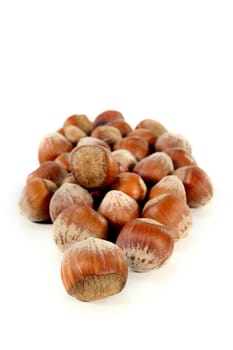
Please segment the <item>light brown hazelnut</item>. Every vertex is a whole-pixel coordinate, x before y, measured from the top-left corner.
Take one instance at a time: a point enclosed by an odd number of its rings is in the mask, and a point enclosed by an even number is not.
[[[77,126],[73,125],[67,125],[63,127],[64,131],[64,135],[72,144],[76,145],[78,141],[82,138],[87,136],[87,135],[82,129]]]
[[[114,110],[106,110],[98,115],[94,120],[94,126],[96,127],[100,125],[104,125],[114,120],[120,120],[118,119],[124,120],[124,118],[121,112]]]
[[[57,190],[54,194],[50,202],[49,209],[52,222],[55,220],[59,213],[67,207],[73,204],[77,204],[86,205],[92,208],[94,203],[93,199],[90,193],[85,189],[80,186],[81,185],[70,183],[63,183]]]
[[[180,147],[184,149],[190,154],[192,153],[192,148],[190,143],[187,139],[187,138],[180,134],[171,132],[166,132],[159,136],[155,144],[155,150],[158,151],[163,151],[166,149],[176,147]]]
[[[141,201],[145,198],[147,191],[147,187],[145,183],[142,178],[138,174],[130,172],[123,172],[116,176],[112,184],[111,185],[111,190],[118,190],[124,192],[137,201]]]
[[[38,166],[38,167],[27,176],[27,182],[28,182],[35,178],[41,178],[45,179],[50,180],[56,184],[59,187],[62,183],[64,179],[67,175],[67,171],[64,168],[64,167],[54,161],[46,161]]]
[[[133,136],[137,136],[143,138],[147,143],[148,141],[149,146],[154,148],[154,144],[156,140],[156,137],[154,133],[148,129],[144,128],[137,128],[133,130],[126,136],[132,137]]]
[[[73,149],[72,143],[67,140],[64,136],[57,132],[53,133],[50,133],[43,137],[39,145],[38,155],[38,159],[40,163],[40,164],[44,162],[49,160],[53,160],[60,154],[64,152],[69,152]]]
[[[212,199],[213,195],[213,186],[209,177],[204,170],[197,166],[193,165],[191,166],[186,166],[175,170],[174,175],[178,176],[181,181],[182,181],[185,188],[187,198],[187,202],[189,206],[193,208],[197,208],[202,206],[206,204]]]
[[[55,158],[56,159],[54,161],[58,164],[64,168],[69,172],[71,172],[70,159],[69,161],[70,155],[70,153],[68,152],[64,152],[60,154]]]
[[[98,212],[108,219],[108,220],[113,227],[120,228],[124,226],[127,222],[131,220],[139,217],[139,206],[137,202],[131,197],[125,193],[121,191],[115,190],[110,190],[106,194],[102,200],[98,209]]]
[[[72,172],[76,179],[79,184],[85,188],[90,189],[94,189],[103,188],[111,184],[115,177],[120,171],[119,167],[119,163],[114,160],[112,156],[111,152],[104,148],[96,145],[85,145],[81,146],[78,146],[71,151],[70,157],[70,161]]]
[[[174,195],[180,198],[185,202],[186,202],[186,194],[184,186],[182,182],[177,176],[173,175],[169,175],[164,177],[158,182],[153,186],[151,188],[149,192],[149,199],[151,199],[155,197],[165,193],[169,193]]]
[[[155,220],[171,228],[174,240],[187,236],[192,224],[192,218],[190,209],[185,202],[181,199],[171,194],[166,193],[155,197],[146,202],[142,211],[142,218],[150,218]]]
[[[127,135],[132,129],[132,128],[125,120],[121,119],[117,119],[107,123],[107,125],[112,126],[118,129],[120,132],[122,136],[123,137],[127,136]]]
[[[65,121],[62,127],[66,127],[68,125],[73,125],[78,127],[82,130],[88,135],[91,133],[94,127],[94,123],[91,121],[89,119],[86,115],[82,114],[76,114],[69,116]]]
[[[145,119],[141,121],[136,125],[136,129],[139,128],[145,128],[149,130],[153,133],[156,138],[156,139],[161,135],[167,131],[167,130],[161,123],[156,120],[150,119]]]
[[[128,266],[133,270],[139,272],[143,272],[158,268],[162,266],[166,262],[173,252],[174,242],[170,228],[154,220],[146,218],[140,218],[129,221],[122,229],[117,238],[116,243],[123,251],[127,259]]]
[[[19,200],[19,205],[20,213],[24,216],[29,220],[35,222],[41,222],[50,220],[49,206],[52,197],[57,188],[56,184],[52,181],[36,177],[27,182],[21,193]]]
[[[129,151],[134,155],[137,160],[140,160],[147,156],[149,153],[149,146],[148,142],[144,140],[144,139],[137,136],[128,137],[128,135],[117,142],[116,142],[114,146],[114,150],[125,149]]]
[[[100,146],[110,151],[111,151],[111,147],[104,141],[95,137],[88,136],[88,137],[81,138],[78,143],[77,146],[80,147],[78,146],[89,145],[93,145]]]
[[[97,127],[92,131],[91,136],[102,140],[107,143],[111,147],[118,141],[122,139],[122,136],[119,130],[116,128],[112,126],[105,124],[107,125],[101,125]]]
[[[56,218],[53,224],[53,234],[54,240],[58,247],[61,251],[65,251],[70,245],[78,241],[91,237],[95,237],[103,239],[107,239],[108,227],[108,221],[99,213],[90,207],[84,205],[80,205],[74,204],[64,209]]]
[[[194,158],[191,154],[181,147],[172,147],[174,148],[169,148],[164,150],[165,153],[168,154],[171,159],[172,159],[174,168],[175,169],[185,166],[192,165],[196,165],[196,162]]]
[[[68,294],[82,301],[90,301],[105,298],[116,294],[122,291],[127,281],[128,275],[128,268],[125,256],[120,248],[113,243],[97,238],[89,238],[73,244],[65,251],[61,267],[61,278],[64,286]]]
[[[141,176],[145,182],[150,182],[154,183],[159,181],[165,176],[169,174],[173,171],[173,165],[172,161],[168,155],[166,153],[162,152],[156,152],[144,158],[137,163],[134,168],[133,171]]]
[[[113,159],[119,163],[120,167],[120,172],[124,172],[131,171],[133,168],[137,163],[137,161],[134,155],[129,151],[125,149],[120,149],[118,150],[112,151],[112,155]]]

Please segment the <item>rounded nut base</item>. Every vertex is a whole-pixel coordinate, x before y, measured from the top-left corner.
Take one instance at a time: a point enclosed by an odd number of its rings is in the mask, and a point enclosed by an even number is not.
[[[108,274],[106,275],[91,275],[87,276],[73,286],[68,292],[72,296],[82,301],[89,301],[96,300],[108,297],[118,293],[124,288],[125,282],[121,276],[116,274]]]

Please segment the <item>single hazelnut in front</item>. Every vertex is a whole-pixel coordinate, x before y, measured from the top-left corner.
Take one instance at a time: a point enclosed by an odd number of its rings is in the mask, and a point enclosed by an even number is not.
[[[161,135],[160,135],[155,143],[155,150],[158,151],[163,151],[166,149],[176,147],[181,147],[187,151],[190,155],[192,152],[192,148],[190,143],[185,136],[182,135],[177,133],[170,132],[166,132]]]
[[[100,213],[107,218],[110,223],[113,227],[120,228],[124,226],[127,222],[131,220],[139,217],[139,206],[135,199],[134,199],[125,193],[121,191],[117,190],[111,190],[106,193],[99,206],[98,211]]]
[[[63,258],[61,266],[61,278],[64,286],[68,294],[82,301],[90,301],[105,298],[120,293],[125,286],[128,276],[128,267],[126,259],[121,249],[115,244],[108,241],[92,237],[72,244],[65,252]]]
[[[52,222],[54,222],[59,213],[67,207],[74,204],[80,204],[88,206],[92,208],[94,204],[94,202],[91,194],[85,189],[79,185],[77,184],[66,182],[61,185],[54,194],[50,202],[49,209]]]
[[[186,194],[184,186],[182,182],[177,176],[173,175],[169,175],[164,177],[158,182],[153,186],[150,189],[148,198],[151,199],[162,194],[169,193],[174,195],[180,198],[186,203]]]
[[[177,240],[183,237],[187,236],[192,224],[192,217],[190,209],[186,203],[181,199],[171,194],[165,193],[155,197],[149,200],[144,206],[142,212],[142,218],[150,218],[155,220],[169,227],[172,231],[173,239]]]
[[[95,237],[103,239],[107,239],[108,225],[108,220],[99,213],[90,207],[84,205],[80,205],[74,204],[66,208],[58,215],[54,221],[53,226],[53,237],[55,242],[60,250],[64,252],[70,245],[78,241],[91,237]]]
[[[170,228],[154,220],[147,218],[138,218],[127,223],[122,229],[117,237],[116,244],[121,248],[127,259],[128,266],[133,270],[137,272],[143,272],[158,268],[162,266],[166,262],[173,252],[174,242],[173,236]]]
[[[206,204],[212,199],[213,195],[213,187],[211,181],[209,177],[203,169],[197,166],[193,165],[191,166],[186,166],[175,170],[174,173],[183,183],[186,192],[187,200],[188,205],[193,208],[197,208],[202,206]]]
[[[118,190],[124,192],[137,201],[141,201],[145,198],[147,191],[147,187],[145,183],[142,178],[138,174],[130,172],[123,172],[116,176],[110,188],[113,190]]]
[[[102,188],[107,186],[111,184],[117,174],[120,172],[119,163],[113,159],[111,152],[104,148],[100,146],[94,145],[85,145],[76,147],[71,151],[70,158],[71,170],[76,179],[79,184],[85,188],[89,189],[93,189]]]
[[[166,153],[162,152],[156,152],[144,158],[137,163],[134,168],[133,171],[141,176],[145,182],[153,183],[157,182],[167,175],[173,171],[173,165],[172,161],[168,155]]]
[[[50,216],[49,207],[51,199],[54,193],[58,189],[55,183],[49,180],[44,179],[36,177],[27,182],[21,193],[19,200],[19,205],[20,213],[24,216],[29,220],[35,222],[41,222],[45,221],[50,220]]]
[[[61,134],[57,132],[53,133],[51,133],[44,136],[41,141],[39,145],[38,154],[38,159],[40,164],[44,162],[49,160],[53,160],[60,154],[64,152],[69,152],[72,150],[73,146],[71,142],[67,140],[67,138]]]

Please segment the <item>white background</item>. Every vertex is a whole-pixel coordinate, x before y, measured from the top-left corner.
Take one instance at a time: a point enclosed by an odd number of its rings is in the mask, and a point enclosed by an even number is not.
[[[0,318],[0,349],[81,349],[214,349],[233,349],[232,330],[233,303],[232,272],[233,262],[232,195],[232,128],[230,124],[233,113],[233,19],[232,1],[220,0],[106,1],[16,1],[6,0],[0,2],[0,61],[1,183]],[[193,153],[199,164],[211,177],[215,191],[213,201],[205,207],[193,211],[193,227],[188,237],[177,243],[173,255],[167,264],[159,270],[143,274],[129,273],[129,280],[123,292],[108,299],[87,303],[80,302],[67,295],[60,280],[60,263],[62,257],[53,241],[50,226],[30,223],[19,214],[17,202],[27,174],[38,166],[37,151],[39,142],[44,134],[58,129],[71,113],[85,113],[92,119],[105,109],[118,109],[132,126],[144,118],[154,118],[163,123],[169,130],[184,134],[192,143]]]

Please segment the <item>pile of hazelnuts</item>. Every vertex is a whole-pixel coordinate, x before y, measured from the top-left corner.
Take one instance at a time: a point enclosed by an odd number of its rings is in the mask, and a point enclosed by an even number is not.
[[[27,176],[26,183],[20,195],[19,206],[21,213],[29,220],[35,222],[51,222],[54,240],[58,248],[64,253],[61,265],[61,278],[67,292],[79,300],[88,301],[107,297],[120,292],[127,282],[129,266],[133,271],[142,272],[158,268],[168,260],[174,249],[175,242],[188,234],[192,224],[192,208],[202,207],[213,197],[213,188],[207,173],[198,166],[193,156],[190,142],[182,135],[168,131],[160,122],[150,119],[144,119],[133,128],[126,121],[121,112],[113,110],[107,110],[100,114],[92,121],[85,115],[80,114],[69,116],[59,130],[44,136],[39,145],[38,154],[39,166]]]

